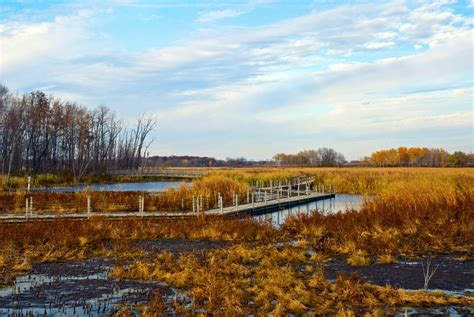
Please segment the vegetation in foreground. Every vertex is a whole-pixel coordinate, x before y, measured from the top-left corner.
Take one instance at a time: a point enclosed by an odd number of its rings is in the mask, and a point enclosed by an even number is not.
[[[355,275],[340,274],[335,281],[330,281],[325,278],[322,256],[311,255],[305,247],[264,245],[260,246],[238,244],[230,248],[212,251],[203,259],[191,254],[186,254],[176,257],[169,253],[160,254],[154,260],[136,261],[131,266],[119,266],[111,273],[114,278],[164,281],[185,293],[187,297],[173,303],[173,309],[182,314],[210,313],[215,315],[264,316],[270,314],[276,316],[285,316],[289,314],[307,315],[336,314],[347,316],[366,314],[370,316],[383,315],[405,306],[474,305],[474,298],[450,296],[440,291],[433,293],[395,289],[390,286],[379,286],[368,284]],[[167,314],[166,304],[161,297],[156,299],[142,309],[145,315],[152,313],[158,315]]]
[[[117,267],[113,273],[119,278],[142,278],[166,281],[186,293],[193,300],[194,306],[176,303],[177,309],[190,309],[200,312],[237,314],[251,312],[282,314],[310,311],[317,313],[344,314],[385,311],[400,305],[420,306],[454,304],[474,306],[472,298],[450,297],[443,293],[412,292],[367,284],[355,277],[341,276],[335,281],[325,280],[319,264],[334,256],[343,257],[352,265],[369,265],[374,262],[391,263],[400,255],[422,256],[432,252],[460,252],[467,256],[474,251],[474,189],[472,172],[468,170],[326,170],[325,174],[317,170],[272,170],[264,171],[251,169],[240,173],[234,170],[217,171],[194,185],[193,189],[210,190],[216,178],[222,179],[224,184],[238,184],[244,188],[256,180],[266,180],[313,172],[320,182],[336,182],[339,190],[374,193],[378,196],[366,203],[362,210],[328,215],[315,213],[310,216],[292,217],[278,229],[267,223],[259,223],[251,219],[227,219],[213,218],[166,221],[136,219],[112,221],[96,218],[86,221],[55,221],[46,223],[0,224],[0,283],[8,283],[12,277],[30,269],[33,263],[100,256],[109,256],[134,258],[135,264],[130,267]],[[133,242],[160,239],[192,239],[232,241],[233,247],[214,251],[202,259],[187,253],[177,257],[162,255],[153,260],[142,258],[143,254],[133,248]],[[143,309],[147,313],[161,306],[159,298]]]

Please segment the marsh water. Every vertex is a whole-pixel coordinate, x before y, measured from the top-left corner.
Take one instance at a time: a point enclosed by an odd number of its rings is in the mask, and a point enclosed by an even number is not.
[[[133,306],[148,302],[153,296],[161,296],[172,313],[172,303],[185,295],[164,283],[147,281],[116,280],[110,277],[109,272],[111,268],[120,263],[113,259],[96,258],[82,261],[67,261],[59,263],[47,263],[35,265],[27,275],[16,277],[12,285],[0,289],[0,316],[94,316],[113,315],[122,305]],[[396,264],[376,264],[365,267],[353,267],[348,265],[341,259],[334,259],[325,264],[326,279],[335,280],[340,271],[347,274],[356,273],[370,283],[417,290],[423,286],[421,259],[400,259]],[[430,283],[432,289],[442,289],[453,295],[472,296],[473,290],[472,274],[473,270],[472,261],[459,261],[455,259],[457,255],[437,254],[432,264],[439,265],[439,270]],[[150,258],[161,252],[169,251],[177,255],[182,252],[194,252],[201,256],[212,249],[226,247],[229,243],[222,241],[213,241],[163,240],[138,243],[132,247],[143,249]],[[425,316],[436,314],[455,316],[472,316],[474,308],[463,306],[441,306],[428,308],[399,307],[394,311],[390,311],[390,315],[403,316],[406,310],[408,315]]]
[[[37,189],[34,191],[49,192],[71,192],[90,191],[101,192],[99,191],[108,192],[113,191],[136,192],[153,192],[162,191],[168,188],[176,188],[180,186],[183,182],[175,181],[158,181],[154,182],[143,182],[121,183],[86,184],[70,186],[60,187],[54,187]]]
[[[277,226],[285,222],[286,218],[292,215],[304,214],[308,215],[316,211],[326,214],[331,213],[342,212],[348,210],[360,210],[362,207],[366,199],[371,199],[361,195],[337,194],[335,198],[320,200],[302,204],[289,208],[281,208],[280,210],[270,213],[257,216],[255,217],[259,220],[266,221],[270,221]]]
[[[0,316],[102,316],[106,314],[112,314],[118,310],[121,304],[137,304],[146,302],[164,285],[142,281],[113,280],[108,278],[108,271],[115,261],[102,259],[94,259],[83,261],[68,261],[61,263],[47,263],[34,266],[33,271],[24,276],[15,277],[13,285],[0,289]]]

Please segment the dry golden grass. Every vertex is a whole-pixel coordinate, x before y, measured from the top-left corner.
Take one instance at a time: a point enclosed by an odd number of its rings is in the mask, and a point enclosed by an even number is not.
[[[314,314],[347,315],[360,315],[367,312],[375,316],[388,306],[450,304],[474,305],[472,298],[458,298],[439,293],[412,292],[366,284],[355,276],[340,276],[334,283],[325,279],[319,266],[333,256],[345,256],[352,265],[367,265],[376,259],[381,263],[392,263],[396,257],[406,255],[419,255],[429,252],[474,252],[474,175],[471,169],[263,169],[228,170],[212,170],[211,175],[194,183],[192,187],[169,190],[158,206],[171,206],[179,202],[180,195],[212,195],[219,190],[228,200],[234,191],[243,193],[256,180],[285,178],[302,174],[314,175],[321,183],[338,185],[338,191],[377,194],[376,198],[366,203],[362,210],[326,215],[316,213],[292,217],[278,229],[267,223],[258,223],[253,220],[214,218],[172,220],[122,220],[112,221],[99,218],[87,221],[74,221],[60,220],[50,222],[15,224],[0,223],[0,285],[35,263],[98,256],[143,257],[143,253],[131,249],[132,241],[164,239],[204,239],[233,241],[238,244],[226,249],[212,251],[202,258],[192,254],[184,254],[178,257],[166,253],[158,256],[155,261],[137,260],[130,268],[118,267],[112,273],[117,277],[162,280],[182,289],[192,298],[194,307],[179,304],[178,311],[185,314],[198,309],[217,315],[272,315],[303,314],[311,310]],[[147,312],[154,311],[151,306],[142,308]],[[158,299],[154,305],[159,308],[161,304]],[[55,197],[45,195],[45,199],[50,200]],[[107,198],[108,193],[97,193]]]
[[[165,281],[171,285],[184,291],[194,301],[177,305],[176,309],[183,314],[189,314],[198,309],[212,315],[243,315],[254,314],[260,316],[270,314],[276,316],[312,314],[356,314],[367,313],[371,316],[380,315],[382,311],[404,305],[416,306],[439,305],[473,305],[474,299],[452,296],[439,292],[407,291],[367,284],[356,276],[340,274],[335,282],[328,281],[319,266],[309,265],[301,271],[302,264],[308,263],[308,257],[296,247],[290,246],[276,247],[247,245],[243,244],[226,249],[221,249],[210,252],[205,258],[199,258],[191,254],[185,254],[175,257],[167,253],[161,255],[152,261],[137,261],[129,267],[118,267],[111,273],[114,278],[140,279]]]

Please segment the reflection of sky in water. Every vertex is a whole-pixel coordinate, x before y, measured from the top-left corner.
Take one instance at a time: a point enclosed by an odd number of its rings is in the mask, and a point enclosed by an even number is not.
[[[148,192],[161,191],[167,188],[171,187],[178,188],[182,182],[172,181],[167,182],[159,182],[125,183],[97,184],[83,185],[79,185],[64,187],[48,188],[44,189],[40,189],[37,191],[52,192],[67,192],[86,191],[84,190],[91,191],[131,191]]]
[[[300,214],[310,214],[314,211],[317,210],[324,213],[331,213],[353,209],[359,210],[362,206],[364,201],[364,197],[360,195],[337,194],[335,198],[316,201],[289,208],[285,208],[275,212],[267,214],[256,216],[259,220],[271,220],[273,224],[277,225],[282,224],[289,215]]]
[[[93,261],[86,261],[82,262],[64,262],[65,269],[61,272],[33,273],[15,278],[14,284],[0,289],[0,316],[102,316],[106,314],[113,314],[118,308],[121,303],[135,304],[146,301],[156,285],[147,282],[131,281],[119,281],[108,279],[109,266],[94,265]],[[84,273],[77,272],[76,266],[84,266]],[[54,264],[42,264],[44,268],[60,265]]]

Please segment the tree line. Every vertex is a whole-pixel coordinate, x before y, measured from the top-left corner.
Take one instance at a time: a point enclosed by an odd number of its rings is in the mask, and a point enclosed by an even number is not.
[[[138,117],[133,128],[128,128],[109,108],[102,106],[95,109],[89,109],[72,102],[67,102],[46,94],[40,91],[36,91],[18,96],[13,96],[5,86],[0,85],[0,152],[1,172],[8,177],[12,174],[41,173],[61,173],[72,174],[76,180],[87,174],[94,174],[99,175],[116,168],[137,168],[140,164],[151,144],[150,133],[156,126],[156,120],[143,115]]]
[[[323,167],[342,166],[346,161],[344,155],[335,151],[334,149],[324,147],[316,150],[304,150],[299,152],[295,154],[291,154],[279,153],[274,155],[273,159],[276,164],[282,166],[318,166]]]
[[[459,167],[466,166],[471,166],[474,162],[473,154],[467,154],[460,151],[457,151],[451,154],[441,148],[411,147],[399,147],[386,150],[375,151],[371,156],[364,160],[367,165],[383,167],[394,167],[398,166],[409,167],[440,167],[455,166]]]

